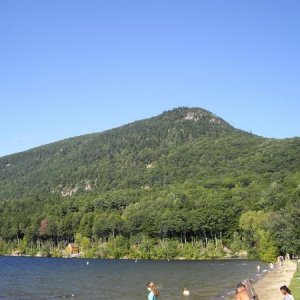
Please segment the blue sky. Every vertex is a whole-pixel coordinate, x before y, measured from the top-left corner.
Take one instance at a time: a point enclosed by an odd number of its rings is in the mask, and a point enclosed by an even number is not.
[[[0,55],[0,157],[66,138],[101,131],[160,114],[164,111],[180,106],[201,107],[217,114],[235,127],[266,137],[281,138],[300,136],[299,116],[300,108],[300,37],[300,2],[289,0],[236,0],[137,0],[102,1],[98,0],[0,0],[0,36],[1,40]]]

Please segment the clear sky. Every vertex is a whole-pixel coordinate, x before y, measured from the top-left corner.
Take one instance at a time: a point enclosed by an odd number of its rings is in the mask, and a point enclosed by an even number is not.
[[[265,137],[282,138],[300,136],[299,116],[300,106],[300,1],[282,0],[118,0],[0,0],[0,157],[66,138],[109,129],[141,119],[151,117],[178,106],[201,107],[214,113],[236,127]]]

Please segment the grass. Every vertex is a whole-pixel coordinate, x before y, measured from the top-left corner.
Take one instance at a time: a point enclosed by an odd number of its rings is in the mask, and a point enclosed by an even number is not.
[[[300,262],[298,262],[297,265],[297,269],[295,273],[293,278],[289,287],[290,288],[295,299],[296,300],[300,300]]]

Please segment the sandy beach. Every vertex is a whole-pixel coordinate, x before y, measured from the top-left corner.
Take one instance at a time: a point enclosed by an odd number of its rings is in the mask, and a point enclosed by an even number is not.
[[[267,274],[253,285],[254,289],[260,300],[281,300],[283,296],[282,295],[279,290],[280,286],[285,285],[289,285],[294,274],[296,270],[297,266],[296,262],[290,261],[285,261],[283,269],[277,265],[273,271],[268,271],[268,274]]]

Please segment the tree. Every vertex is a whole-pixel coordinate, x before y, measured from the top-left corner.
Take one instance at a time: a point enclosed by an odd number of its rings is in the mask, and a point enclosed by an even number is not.
[[[267,213],[262,211],[249,211],[242,214],[240,218],[239,226],[244,232],[244,238],[248,245],[248,250],[250,251],[250,255],[257,256],[263,260],[271,262],[275,260],[278,253],[278,249],[276,247],[275,240],[269,228],[271,217],[271,213]]]

